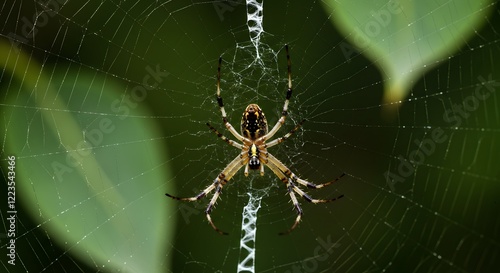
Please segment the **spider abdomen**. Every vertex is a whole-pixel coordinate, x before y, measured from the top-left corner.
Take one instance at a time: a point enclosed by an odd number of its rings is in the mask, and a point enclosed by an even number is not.
[[[305,187],[318,189],[332,184],[345,175],[345,173],[334,180],[329,182],[317,185],[301,179],[296,175],[285,165],[266,150],[281,143],[289,137],[302,126],[303,120],[299,123],[288,133],[267,143],[283,125],[288,113],[287,109],[292,92],[291,63],[288,48],[288,46],[285,46],[287,58],[288,82],[288,86],[281,116],[269,133],[268,130],[268,125],[265,117],[260,107],[256,104],[252,104],[248,105],[243,114],[241,125],[241,136],[235,129],[228,121],[228,120],[220,92],[220,74],[222,58],[219,58],[217,74],[217,102],[221,111],[223,123],[228,130],[240,143],[231,140],[224,136],[208,123],[208,127],[221,139],[233,147],[241,149],[241,153],[232,160],[219,174],[210,185],[205,188],[201,193],[193,197],[186,197],[182,198],[173,196],[167,193],[168,197],[178,200],[189,201],[196,201],[206,196],[213,191],[215,191],[205,211],[206,217],[212,228],[220,234],[226,235],[228,234],[216,227],[212,220],[211,215],[212,210],[222,192],[223,188],[234,175],[245,165],[244,175],[249,176],[249,169],[256,170],[260,169],[260,175],[264,176],[264,166],[268,167],[281,181],[285,183],[288,193],[297,213],[294,224],[286,231],[279,234],[287,234],[294,230],[301,220],[303,212],[298,201],[296,194],[312,204],[323,203],[334,201],[343,196],[341,195],[332,199],[314,199],[297,186],[299,184]]]
[[[243,136],[252,140],[256,139],[267,134],[268,128],[267,121],[264,114],[261,109],[256,103],[248,105],[243,114],[241,125],[241,131]]]

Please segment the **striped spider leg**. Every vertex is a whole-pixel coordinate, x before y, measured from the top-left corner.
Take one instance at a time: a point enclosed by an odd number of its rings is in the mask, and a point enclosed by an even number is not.
[[[303,213],[295,193],[310,203],[324,203],[334,201],[342,197],[342,195],[332,199],[314,199],[297,186],[300,185],[309,188],[318,189],[332,184],[341,178],[346,174],[343,174],[334,180],[323,184],[316,185],[300,178],[281,162],[267,151],[267,149],[281,143],[290,137],[301,127],[305,120],[300,121],[290,132],[281,137],[271,140],[284,123],[288,114],[288,105],[292,94],[291,63],[289,54],[288,45],[286,45],[288,84],[285,101],[282,110],[281,116],[277,122],[269,132],[268,128],[268,124],[262,109],[256,104],[249,104],[244,111],[241,123],[241,134],[237,132],[233,126],[229,123],[220,92],[220,75],[222,58],[219,58],[217,73],[217,103],[220,109],[224,126],[239,142],[234,141],[226,137],[208,123],[207,124],[211,131],[228,144],[240,150],[240,154],[230,162],[214,180],[213,183],[206,188],[196,196],[183,198],[173,196],[167,193],[167,196],[177,200],[188,201],[195,201],[199,200],[215,190],[205,212],[208,221],[214,230],[223,235],[228,234],[216,227],[211,218],[211,212],[217,201],[221,193],[223,188],[234,175],[245,165],[244,173],[247,177],[250,170],[259,170],[260,175],[264,175],[264,166],[268,167],[285,185],[293,205],[297,212],[297,216],[295,221],[291,228],[279,234],[288,234],[299,224]],[[266,143],[267,139],[272,141]]]

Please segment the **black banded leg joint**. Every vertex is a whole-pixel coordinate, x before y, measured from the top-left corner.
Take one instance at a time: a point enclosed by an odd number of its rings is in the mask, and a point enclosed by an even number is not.
[[[206,194],[207,193],[204,192],[200,193],[200,194],[196,196],[196,200],[199,200],[205,196]]]
[[[205,211],[206,214],[211,214],[212,208],[213,208],[211,203],[208,204],[210,205],[208,205],[206,210]]]
[[[287,91],[286,95],[286,99],[289,100],[291,98],[292,92],[292,88],[288,88]]]
[[[219,107],[223,107],[224,106],[222,97],[218,96],[217,97],[217,102],[219,106]]]
[[[295,206],[295,208],[297,212],[298,215],[301,216],[303,215],[303,212],[299,204],[297,203]]]
[[[317,185],[309,182],[307,184],[308,189],[309,188],[311,188],[316,189],[317,187]]]
[[[308,194],[304,193],[303,196],[304,199],[309,202],[312,202],[312,199]]]
[[[218,62],[218,76],[217,74],[218,78],[219,80],[220,78],[221,65],[222,61],[222,56],[220,56]]]
[[[292,181],[288,180],[289,186],[288,184],[287,190],[289,193],[293,191],[293,189],[294,185]]]

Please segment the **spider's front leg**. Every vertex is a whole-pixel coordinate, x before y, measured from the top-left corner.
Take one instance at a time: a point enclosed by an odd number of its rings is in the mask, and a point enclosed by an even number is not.
[[[322,188],[332,184],[336,182],[346,175],[343,173],[339,176],[333,180],[322,184],[316,184],[312,183],[300,178],[296,175],[287,167],[280,161],[272,155],[268,154],[269,159],[272,163],[277,168],[284,174],[292,179],[292,181],[298,182],[300,184],[306,187],[316,189]]]
[[[223,185],[224,185],[228,182],[226,181],[228,180],[222,179],[223,182],[218,184],[216,188],[216,190],[212,198],[207,207],[206,211],[205,211],[207,219],[214,230],[218,232],[219,234],[224,235],[228,235],[228,233],[223,231],[216,227],[211,218],[211,212],[218,198],[222,191]]]
[[[208,194],[215,189],[215,192],[210,201],[205,211],[207,219],[214,230],[223,235],[227,235],[228,233],[221,230],[216,227],[211,218],[211,214],[212,210],[216,203],[218,198],[222,191],[223,186],[228,182],[243,165],[246,164],[246,159],[244,155],[239,155],[229,163],[219,175],[215,178],[213,183],[197,195],[193,197],[177,197],[166,193],[166,196],[177,200],[186,201],[196,201],[204,197]]]
[[[295,221],[291,228],[284,232],[278,233],[281,235],[287,234],[294,230],[299,223],[302,217],[303,212],[297,199],[294,193],[296,193],[307,201],[314,204],[331,202],[343,197],[343,194],[337,197],[332,199],[315,199],[310,196],[301,189],[296,186],[295,182],[302,184],[311,188],[319,188],[324,186],[329,185],[341,178],[340,177],[333,181],[324,184],[316,185],[308,182],[299,178],[289,170],[286,166],[273,156],[267,152],[267,161],[264,162],[285,184],[287,188],[290,198],[297,212],[297,216]]]
[[[286,231],[280,232],[279,235],[284,235],[288,234],[296,228],[300,221],[302,217],[303,213],[302,209],[294,193],[293,188],[294,187],[293,183],[291,183],[290,179],[285,176],[275,165],[268,161],[266,165],[278,176],[282,182],[284,182],[287,188],[288,193],[293,204],[293,205],[297,212],[297,216],[291,228],[290,228]]]

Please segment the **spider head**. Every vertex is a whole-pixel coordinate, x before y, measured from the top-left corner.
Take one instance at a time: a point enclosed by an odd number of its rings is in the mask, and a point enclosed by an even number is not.
[[[254,140],[258,138],[267,134],[268,128],[267,121],[264,114],[261,109],[257,104],[249,104],[246,108],[243,114],[241,125],[241,131],[243,136],[249,139]]]
[[[248,164],[250,169],[255,170],[260,168],[259,151],[259,150],[255,144],[252,144],[248,152],[249,160]]]

